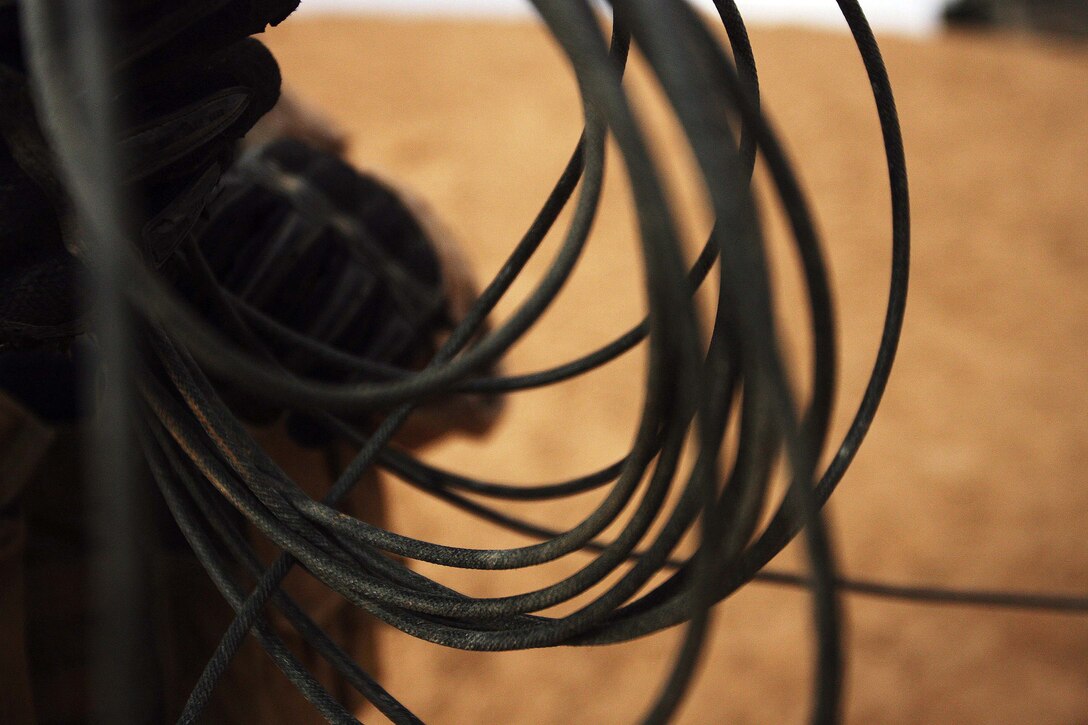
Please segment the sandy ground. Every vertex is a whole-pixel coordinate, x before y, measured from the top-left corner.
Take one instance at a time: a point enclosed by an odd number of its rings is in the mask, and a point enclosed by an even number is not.
[[[1088,544],[1085,539],[1088,387],[1088,199],[1084,187],[1088,165],[1088,48],[1008,37],[887,40],[885,48],[903,116],[913,189],[916,251],[909,317],[898,367],[872,434],[834,500],[831,516],[842,569],[849,574],[893,581],[1083,593],[1088,590]],[[536,27],[514,24],[445,24],[295,19],[268,36],[289,81],[305,98],[324,105],[351,132],[356,163],[385,173],[424,194],[463,239],[482,277],[491,276],[531,219],[573,146],[580,124],[573,82],[555,50]],[[848,597],[848,723],[1088,723],[1088,618],[916,605]],[[847,37],[796,30],[757,30],[754,34],[768,106],[794,154],[825,238],[841,310],[842,388],[836,430],[843,430],[857,403],[875,349],[888,266],[888,202],[877,128],[864,74]],[[383,683],[426,721],[438,723],[619,723],[635,721],[656,691],[678,643],[678,631],[600,650],[551,650],[485,656],[446,650],[383,629]],[[449,467],[500,480],[541,481],[569,476],[610,462],[629,445],[643,360],[637,354],[585,379],[511,399],[506,421],[489,441],[453,441],[427,453]],[[807,706],[810,651],[806,596],[798,592],[756,584],[719,605],[699,678],[681,710],[681,723],[801,723]],[[629,202],[616,164],[587,258],[556,308],[508,358],[511,371],[529,371],[585,352],[638,319],[642,306]],[[391,526],[397,531],[461,545],[508,545],[524,542],[396,486],[391,489]],[[568,568],[500,577],[439,575],[468,591],[492,596],[549,580]],[[555,524],[573,520],[592,500],[518,512]],[[645,115],[661,128],[659,148],[669,159],[683,159],[682,149],[658,110]],[[517,299],[541,271],[537,264],[513,293]]]

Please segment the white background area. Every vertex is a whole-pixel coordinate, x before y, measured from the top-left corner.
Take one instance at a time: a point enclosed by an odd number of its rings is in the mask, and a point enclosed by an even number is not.
[[[528,0],[301,0],[300,13],[357,12],[404,15],[421,14],[468,17],[528,17],[533,13]],[[835,0],[737,0],[737,4],[746,19],[752,22],[801,24],[828,27],[845,27]],[[861,0],[861,4],[874,28],[878,30],[916,34],[925,33],[936,27],[940,9],[947,0]],[[692,0],[695,6],[713,10],[711,0]]]

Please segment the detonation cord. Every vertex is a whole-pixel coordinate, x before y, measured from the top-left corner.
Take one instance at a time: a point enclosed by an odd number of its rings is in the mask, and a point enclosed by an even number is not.
[[[251,631],[289,679],[330,723],[356,720],[295,657],[268,621],[269,602],[348,683],[394,723],[420,721],[357,664],[279,586],[296,564],[364,611],[413,636],[448,647],[485,651],[622,642],[683,623],[688,627],[673,668],[642,721],[663,724],[676,710],[695,670],[711,607],[750,580],[804,587],[811,593],[816,646],[811,722],[836,722],[841,712],[842,655],[837,591],[931,602],[1086,612],[1088,598],[893,585],[841,577],[819,513],[861,446],[887,384],[902,328],[909,269],[910,214],[904,149],[891,87],[876,41],[856,0],[838,0],[870,80],[885,147],[891,202],[891,269],[884,327],[870,379],[852,422],[823,472],[815,468],[825,450],[835,387],[835,316],[827,274],[806,199],[760,103],[756,61],[740,13],[730,0],[715,0],[731,55],[686,4],[677,0],[616,0],[610,48],[585,0],[536,0],[534,4],[575,71],[585,114],[585,129],[560,178],[503,266],[425,369],[410,371],[361,359],[292,330],[220,288],[196,243],[186,246],[185,273],[212,297],[236,342],[211,326],[139,260],[127,238],[106,122],[97,134],[97,163],[87,164],[86,114],[109,116],[110,96],[101,22],[67,23],[59,35],[53,4],[28,0],[22,20],[37,98],[52,119],[47,129],[86,224],[112,243],[90,248],[99,284],[126,294],[137,319],[115,336],[100,327],[98,340],[114,370],[132,369],[137,395],[127,403],[124,380],[113,379],[115,444],[125,451],[124,431],[133,427],[149,469],[183,534],[236,615],[193,691],[179,722],[196,722],[234,654]],[[628,452],[610,466],[572,479],[529,486],[484,481],[433,467],[387,444],[419,402],[446,393],[511,393],[563,382],[612,361],[645,341],[648,364],[637,433]],[[586,247],[601,198],[608,136],[623,155],[637,214],[649,317],[605,346],[554,368],[508,377],[480,376],[528,331],[560,293]],[[688,139],[716,218],[707,242],[691,270],[685,269],[670,205],[621,82],[631,41],[643,53]],[[511,549],[467,549],[410,538],[345,515],[335,507],[373,466],[474,515],[540,540]],[[260,448],[221,398],[211,378],[316,417],[359,449],[345,467],[333,460],[335,483],[321,502],[312,500]],[[778,349],[770,282],[750,179],[760,153],[788,221],[806,286],[813,353],[808,365],[810,400],[799,408]],[[574,573],[542,588],[504,597],[472,598],[414,571],[399,558],[468,569],[506,570],[543,564],[579,551],[596,555]],[[478,330],[576,196],[563,243],[542,277],[509,319],[481,339]],[[591,491],[605,492],[593,510],[565,532],[538,527],[469,497],[524,501],[557,499]],[[336,383],[298,377],[275,362],[262,341],[288,346],[324,365],[363,375],[368,383]],[[810,572],[792,575],[763,568],[799,533],[803,533]],[[718,298],[708,339],[692,303],[693,293],[713,271],[718,275]],[[269,568],[254,552],[245,525],[256,528],[284,552]],[[80,108],[64,82],[78,62],[95,77]],[[775,502],[770,481],[778,459],[786,461],[791,481],[783,499]],[[553,618],[538,613],[596,588],[597,592],[571,614]],[[361,431],[352,422],[377,410],[390,411],[373,430]],[[700,535],[694,554],[679,557],[680,540],[693,529]],[[114,300],[101,309],[125,321],[129,307]],[[736,425],[737,454],[728,457],[721,446]],[[626,524],[606,543],[599,536],[622,516]],[[128,704],[115,707],[116,722],[135,721]],[[686,446],[696,451],[689,468],[680,464]],[[81,54],[60,53],[67,39]]]

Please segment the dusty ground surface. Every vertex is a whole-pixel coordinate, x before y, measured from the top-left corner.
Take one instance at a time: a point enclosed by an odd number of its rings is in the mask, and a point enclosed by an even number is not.
[[[1088,336],[1088,174],[1088,48],[1001,36],[917,41],[888,38],[885,48],[905,125],[914,200],[915,252],[912,299],[898,367],[872,434],[835,498],[831,517],[843,571],[898,582],[1087,592]],[[572,81],[553,47],[529,25],[290,20],[268,37],[290,82],[305,98],[323,104],[351,132],[355,162],[384,172],[424,194],[466,242],[482,276],[489,277],[530,221],[573,146],[580,125]],[[1088,618],[916,605],[848,597],[848,723],[1088,723]],[[841,310],[843,384],[836,429],[842,431],[857,403],[875,348],[888,265],[887,195],[872,102],[855,52],[846,36],[789,30],[754,32],[768,106],[798,163],[825,238]],[[655,693],[679,639],[676,631],[600,651],[562,650],[490,655],[448,651],[383,630],[384,684],[427,721],[437,723],[619,723],[635,721]],[[488,442],[450,442],[427,455],[456,469],[514,482],[556,479],[609,463],[630,443],[642,361],[635,355],[580,381],[511,399],[507,420]],[[809,673],[809,622],[803,593],[756,584],[719,605],[701,674],[681,711],[682,723],[771,723],[804,721]],[[555,310],[508,358],[511,371],[530,371],[588,350],[638,318],[642,305],[627,196],[620,182],[610,189],[587,258]],[[515,544],[522,541],[393,486],[391,526],[397,531],[463,545]],[[528,586],[535,576],[451,578],[471,593],[494,594]],[[573,520],[592,500],[526,513],[555,523]],[[660,144],[668,157],[681,154],[667,128]]]

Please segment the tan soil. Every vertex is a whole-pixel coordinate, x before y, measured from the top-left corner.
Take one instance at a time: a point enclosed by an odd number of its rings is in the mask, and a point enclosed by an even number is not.
[[[1000,36],[909,40],[888,38],[885,47],[907,137],[914,205],[915,261],[909,318],[896,374],[871,435],[835,498],[831,517],[842,569],[849,574],[905,582],[1088,593],[1088,485],[1088,288],[1088,175],[1088,48]],[[517,24],[464,24],[294,19],[268,37],[291,85],[306,99],[322,105],[351,132],[353,161],[403,182],[431,201],[464,240],[482,276],[489,278],[531,219],[578,137],[578,105],[567,69],[538,28]],[[927,606],[848,597],[848,723],[1088,723],[1088,618]],[[796,159],[825,237],[841,311],[843,385],[836,430],[843,430],[859,397],[875,349],[888,264],[887,195],[876,123],[863,72],[847,36],[762,28],[753,33],[769,108]],[[453,652],[383,629],[383,682],[426,721],[438,723],[619,723],[635,721],[659,687],[681,632],[596,651],[566,649],[494,655]],[[514,398],[500,430],[487,442],[454,441],[428,452],[429,459],[494,479],[531,482],[565,477],[612,461],[628,445],[637,408],[642,357],[635,355],[583,380]],[[720,604],[699,678],[681,710],[682,724],[803,722],[808,697],[810,634],[804,594],[758,584]],[[642,306],[628,199],[620,182],[608,191],[587,259],[552,313],[509,357],[509,370],[526,372],[582,353],[638,318]],[[512,545],[525,542],[394,486],[390,525],[397,531],[466,546]],[[575,561],[536,574],[439,576],[481,596],[516,591],[572,570]],[[574,520],[592,500],[516,511],[557,524]],[[667,127],[659,147],[670,159],[683,156]]]

